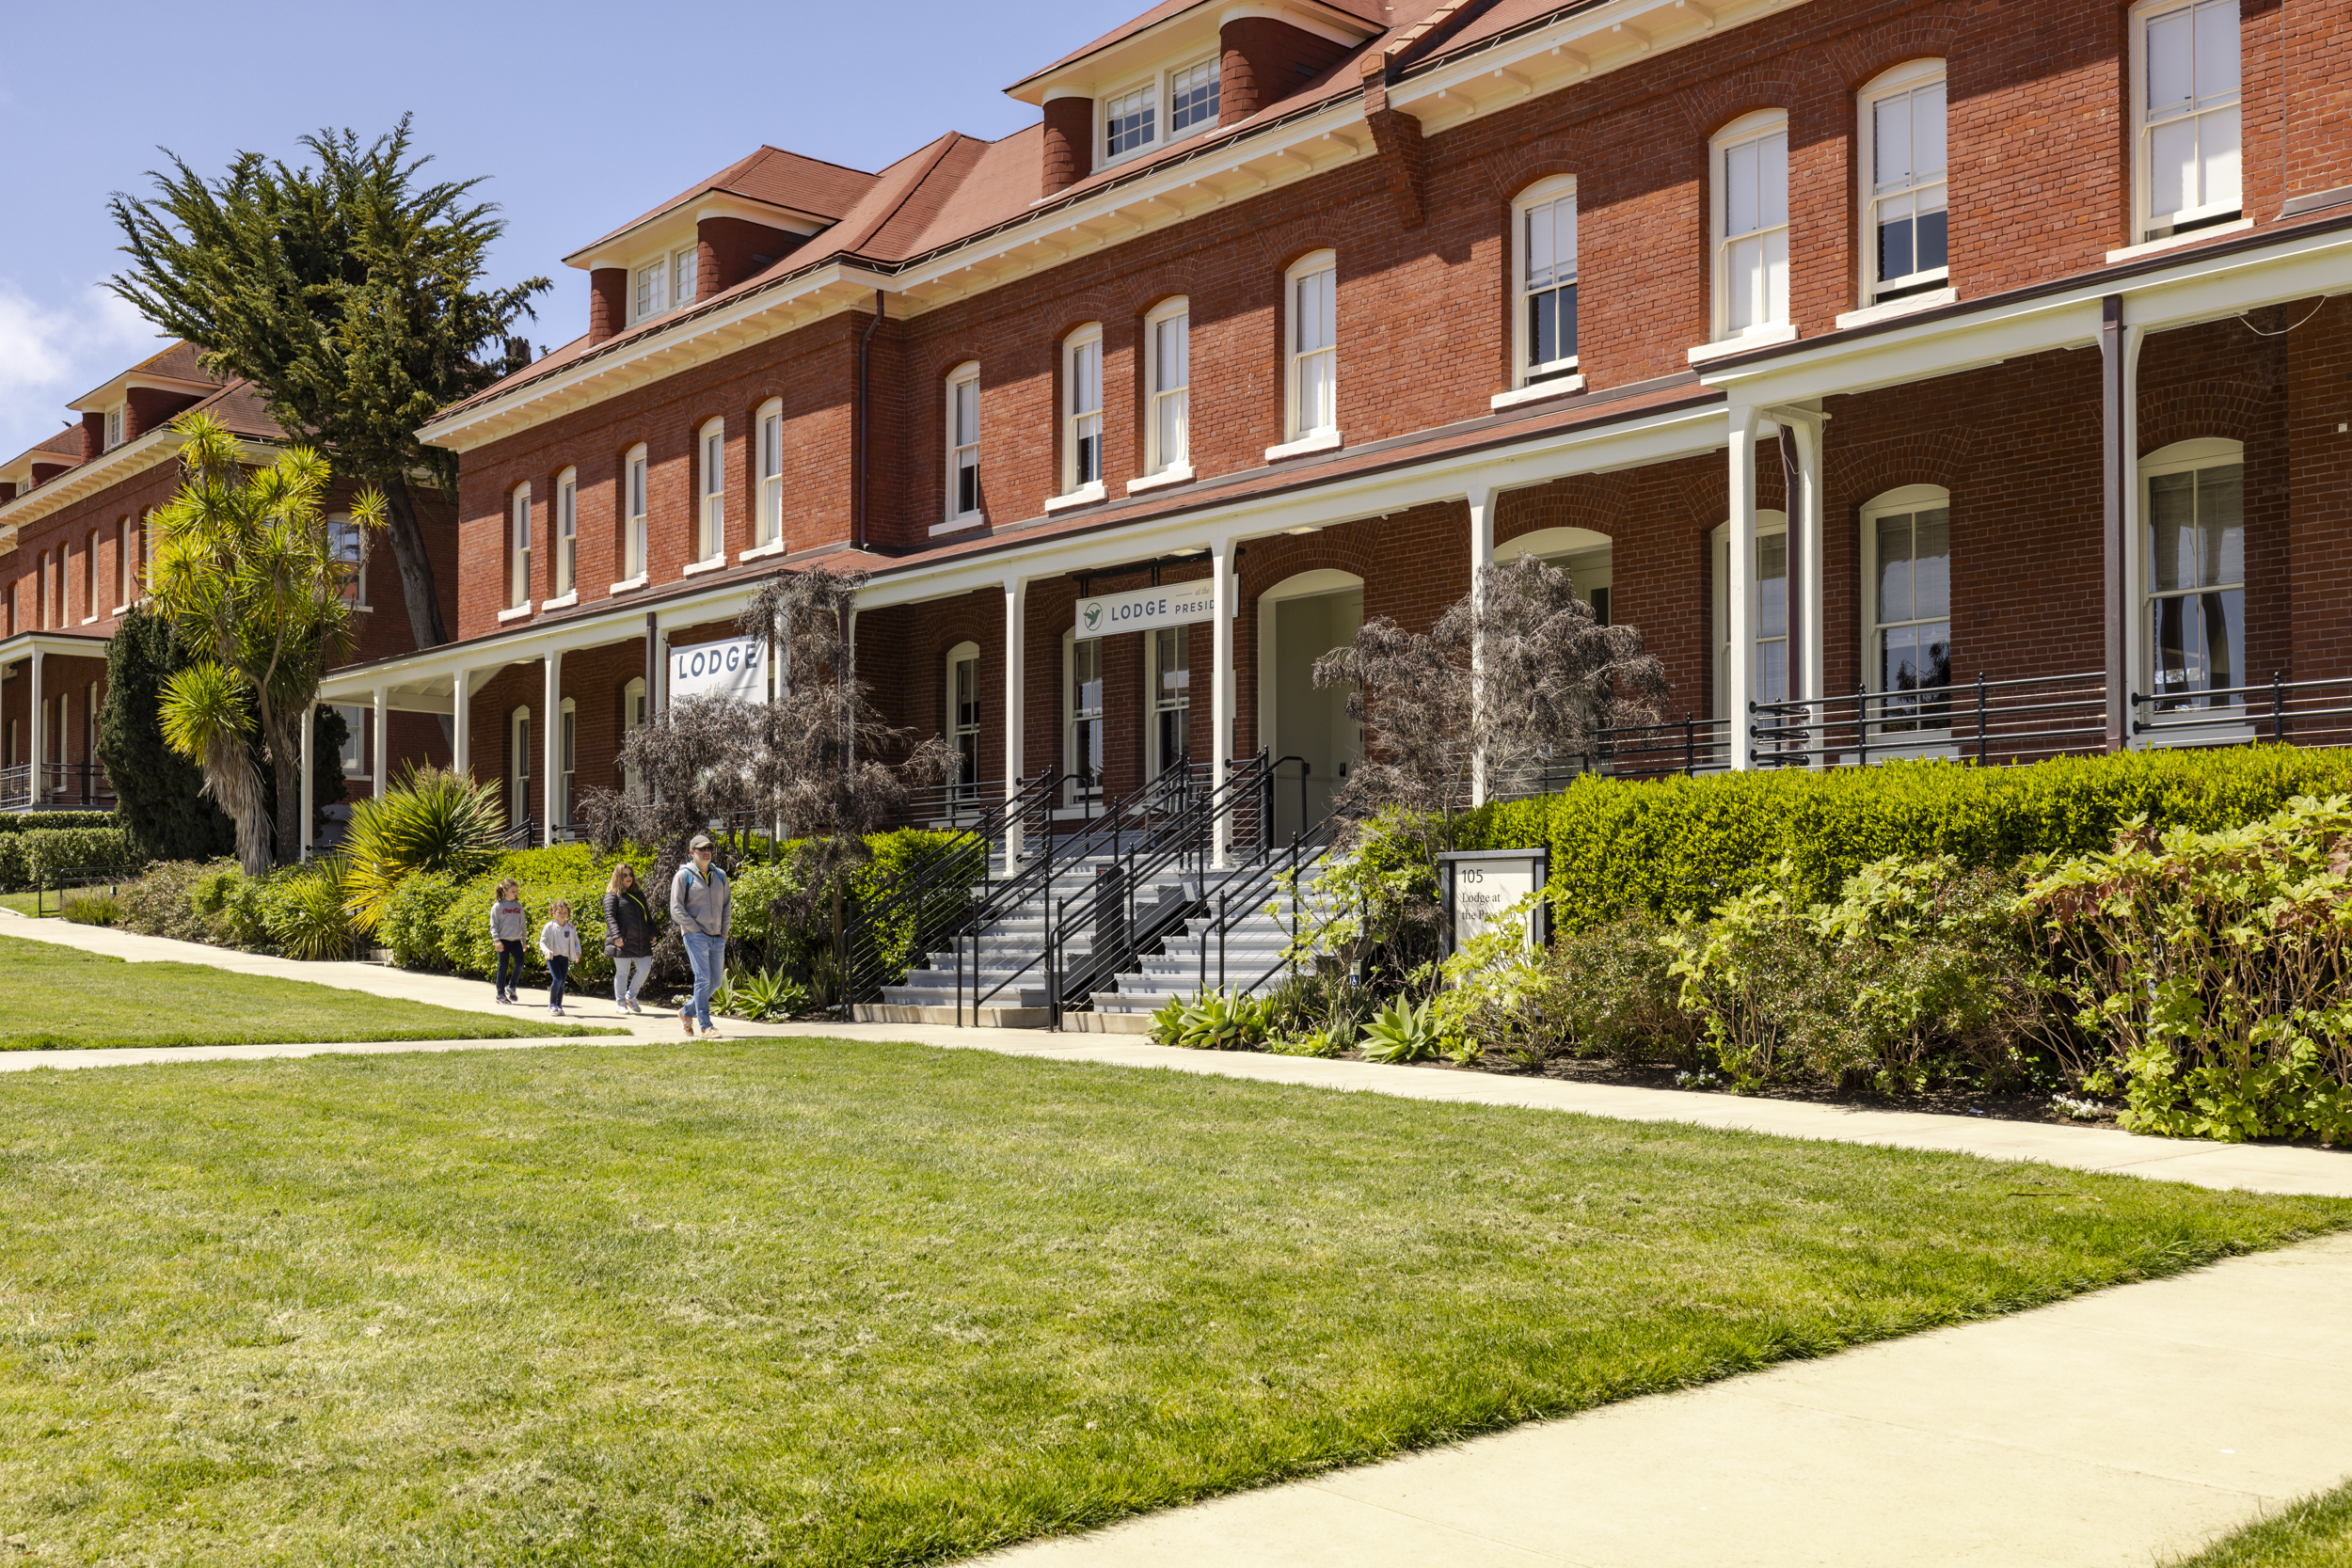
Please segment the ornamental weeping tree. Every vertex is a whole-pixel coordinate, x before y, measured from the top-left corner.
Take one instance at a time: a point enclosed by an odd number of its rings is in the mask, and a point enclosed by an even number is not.
[[[209,182],[174,155],[151,201],[116,194],[109,205],[133,264],[109,286],[162,330],[198,345],[216,371],[251,380],[274,420],[316,441],[345,477],[378,487],[386,499],[389,540],[418,648],[449,640],[409,479],[425,472],[446,498],[456,496],[457,455],[420,442],[415,433],[440,409],[483,388],[508,371],[508,331],[552,284],[539,277],[502,289],[481,289],[489,246],[504,230],[494,206],[471,199],[478,180],[423,183],[406,116],[393,131],[363,146],[348,129],[302,138],[317,165],[295,167],[251,151],[238,154],[224,176]]]
[[[1482,758],[1489,798],[1531,793],[1558,761],[1585,754],[1604,728],[1657,722],[1668,690],[1661,668],[1633,626],[1600,625],[1565,573],[1531,555],[1482,570],[1471,594],[1450,608],[1428,634],[1408,633],[1384,616],[1366,622],[1352,645],[1328,651],[1313,666],[1315,685],[1349,684],[1348,712],[1366,727],[1366,752],[1333,804],[1351,832],[1375,816],[1393,813],[1432,851],[1454,847],[1470,769]]]
[[[158,542],[149,585],[155,608],[196,660],[168,679],[160,711],[167,743],[200,767],[208,792],[235,823],[239,860],[249,876],[299,859],[304,798],[300,767],[302,729],[310,721],[322,672],[348,641],[351,610],[346,594],[351,567],[334,549],[324,507],[331,477],[326,459],[308,447],[294,448],[265,467],[249,467],[237,437],[206,413],[180,419],[182,489],[154,517]],[[372,488],[352,502],[351,519],[365,531],[383,528],[387,503]],[[248,742],[257,735],[275,783],[276,821],[272,821]]]
[[[888,725],[856,670],[850,617],[866,576],[817,569],[772,578],[738,618],[741,632],[769,640],[780,675],[779,691],[758,713],[758,741],[751,764],[751,790],[761,818],[778,823],[784,836],[805,841],[799,909],[779,907],[780,917],[811,923],[818,899],[830,899],[833,927],[840,929],[842,891],[849,877],[872,858],[866,837],[899,821],[914,786],[939,782],[954,767],[954,752],[945,737],[933,736],[910,746],[913,730]]]

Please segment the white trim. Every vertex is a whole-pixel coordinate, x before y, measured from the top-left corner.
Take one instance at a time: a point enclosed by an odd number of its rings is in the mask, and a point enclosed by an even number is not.
[[[564,596],[564,603],[577,602],[578,586],[578,486],[576,467],[566,467],[556,475],[550,531],[552,538],[551,581]]]
[[[1106,499],[1106,489],[1101,482],[1094,482],[1068,493],[1048,498],[1042,502],[1044,511],[1049,515],[1057,513],[1100,502]]]
[[[2165,214],[2168,223],[2194,222],[2232,211],[2243,212],[2245,190],[2244,148],[2245,144],[2242,11],[2237,0],[2144,0],[2129,13],[2127,55],[2131,198],[2129,251],[2137,252],[2141,245],[2182,237],[2177,233],[2151,241],[2148,231],[2158,223],[2153,208],[2152,134],[2147,98],[2149,69],[2146,36],[2151,21],[2225,6],[2230,10],[2236,87],[2195,104],[2186,114],[2168,116],[2167,125],[2191,124],[2226,114],[2234,119],[2236,201],[2208,200]],[[2225,224],[2191,230],[2191,235],[2226,230]],[[2195,24],[2191,20],[2193,59]]]
[[[501,625],[530,617],[534,613],[534,606],[527,600],[521,605],[498,611],[497,620]]]
[[[1743,336],[1693,346],[1687,351],[1687,360],[1694,365],[1755,349],[1796,341],[1799,332],[1794,325],[1786,324],[1752,330]]]
[[[693,515],[697,564],[722,564],[725,560],[726,454],[725,420],[716,417],[705,421],[698,430],[695,450],[695,503]]]
[[[956,527],[970,526],[985,517],[986,508],[982,462],[984,458],[984,410],[980,394],[980,367],[978,361],[965,361],[949,372],[943,381],[943,423],[945,447],[944,502],[946,524],[931,530],[935,533]],[[970,451],[973,476],[973,505],[966,509],[961,503],[962,453]],[[971,430],[959,428],[963,388],[971,388]]]
[[[1126,492],[1131,495],[1159,489],[1192,481],[1196,476],[1194,468],[1187,463],[1170,467],[1129,481],[1126,484]]]
[[[1947,153],[1932,181],[1911,180],[1906,189],[1881,196],[1875,177],[1877,151],[1877,110],[1881,102],[1947,84],[1947,62],[1941,58],[1919,58],[1896,66],[1867,84],[1856,95],[1857,138],[1854,165],[1858,274],[1855,298],[1863,303],[1853,316],[1941,293],[1949,299],[1948,97],[1945,101],[1943,130]],[[1921,194],[1931,186],[1942,190],[1947,222],[1947,263],[1937,268],[1915,269],[1908,283],[1899,279],[1895,288],[1915,288],[1931,274],[1942,273],[1948,283],[1945,289],[1900,295],[1894,300],[1879,301],[1874,225],[1879,201]],[[1848,325],[1848,315],[1839,316],[1838,325]]]
[[[1835,326],[1840,330],[1867,325],[1957,302],[1957,289],[1947,287],[1942,289],[1907,295],[1890,301],[1838,314],[1835,319]]]
[[[1587,384],[1582,374],[1570,374],[1526,385],[1492,396],[1489,401],[1490,409],[1500,410],[1582,392]]]
[[[1266,448],[1263,455],[1268,462],[1316,452],[1339,449],[1343,445],[1341,434],[1336,430],[1325,430],[1311,434],[1295,440]]]
[[[723,553],[716,557],[688,562],[681,569],[681,576],[691,577],[723,569],[729,564]]]
[[[755,492],[753,549],[746,556],[772,548],[780,550],[783,545],[783,413],[781,398],[771,398],[762,403],[755,413],[753,423],[754,447],[753,478]]]
[[[1551,381],[1533,382],[1529,377],[1541,374],[1557,380],[1556,372],[1575,369],[1579,356],[1574,352],[1540,365],[1531,365],[1527,301],[1529,218],[1534,210],[1566,200],[1570,206],[1569,224],[1572,247],[1577,235],[1577,181],[1575,175],[1556,175],[1535,182],[1513,199],[1510,221],[1511,227],[1505,248],[1510,269],[1507,289],[1512,309],[1512,389],[1523,389],[1534,386],[1549,386]],[[1575,288],[1576,257],[1570,256],[1566,287]],[[1492,406],[1508,406],[1498,400]]]
[[[1712,335],[1717,343],[1733,342],[1748,345],[1787,341],[1773,334],[1785,328],[1793,336],[1793,257],[1788,253],[1793,235],[1788,189],[1788,115],[1785,109],[1768,108],[1746,114],[1717,132],[1708,141],[1708,187],[1709,209]],[[1757,245],[1764,290],[1760,317],[1743,326],[1733,325],[1732,277],[1734,246],[1751,244]],[[1756,156],[1757,223],[1732,234],[1730,160],[1734,154],[1754,149]],[[1770,279],[1775,239],[1778,243],[1780,280],[1779,298],[1775,303]]]
[[[1877,645],[1878,636],[1887,626],[1879,595],[1881,572],[1877,524],[1883,519],[1941,509],[1947,514],[1947,569],[1945,623],[1948,632],[1955,620],[1950,566],[1955,552],[1950,529],[1951,495],[1947,487],[1916,483],[1891,489],[1868,499],[1858,510],[1856,548],[1859,564],[1858,629],[1860,633],[1859,662],[1862,689],[1874,695],[1883,693],[1883,671]],[[1932,747],[1945,744],[1950,731],[1948,721],[1941,727],[1892,732],[1914,739],[1890,742],[1890,746]],[[1874,737],[1868,749],[1874,756],[1880,749]],[[1947,696],[1958,688],[1947,686]],[[1887,734],[1881,725],[1874,733]],[[1903,625],[1926,624],[1916,620]]]
[[[1130,494],[1144,484],[1181,469],[1184,477],[1191,477],[1190,451],[1189,299],[1180,295],[1162,300],[1145,314],[1144,330],[1143,420],[1145,429],[1144,479],[1128,483]],[[1163,351],[1161,341],[1163,328],[1176,321],[1184,323],[1179,341],[1184,362],[1184,380],[1161,389]],[[1163,403],[1175,409],[1174,418],[1182,423],[1184,449],[1180,455],[1168,451],[1161,428]]]
[[[2249,230],[2255,225],[2251,217],[2242,217],[2228,223],[2216,225],[2106,251],[2104,259],[2111,265],[2211,239]]]
[[[2147,505],[2149,483],[2152,478],[2219,467],[2246,466],[2245,443],[2230,437],[2192,437],[2138,456],[2126,520],[2125,587],[2130,609],[2126,633],[2130,690],[2153,698],[2155,655],[2151,616],[2154,596],[2150,578],[2151,527]],[[2249,635],[2254,605],[2247,592],[2248,552],[2243,535],[2246,526],[2244,497],[2241,489],[2239,527],[2241,531],[2240,578],[2233,584],[2200,585],[2205,590],[2234,588],[2240,593],[2240,612],[2249,622],[2239,627],[2241,642]],[[2232,671],[2228,686],[2251,685],[2249,670]],[[2224,731],[2207,730],[2203,738],[2173,743],[2217,744]],[[2207,716],[2243,709],[2243,701],[2231,706],[2198,710]],[[2151,718],[2151,727],[2161,728],[2167,721]],[[2167,596],[2189,596],[2176,589]],[[2137,721],[2138,705],[2134,705],[2133,720]]]
[[[641,590],[647,586],[650,578],[646,575],[641,574],[635,577],[612,582],[608,586],[608,594],[615,595]]]
[[[1311,252],[1293,262],[1283,273],[1280,318],[1285,441],[1279,449],[1269,448],[1267,457],[1325,449],[1304,444],[1317,436],[1329,434],[1331,446],[1338,446],[1338,316],[1336,252],[1328,248]],[[1330,342],[1301,349],[1303,324],[1299,308],[1301,286],[1318,277],[1327,278],[1313,303],[1318,319],[1312,325],[1319,339],[1327,325]],[[1310,424],[1302,395],[1305,376],[1328,377],[1318,388],[1322,400],[1328,402],[1327,417]]]
[[[578,591],[575,589],[559,597],[549,598],[540,601],[537,607],[542,611],[575,607],[579,602]]]
[[[773,542],[739,552],[736,558],[739,563],[780,556],[786,553],[786,543],[781,538]]]
[[[1106,424],[1104,330],[1099,323],[1089,323],[1070,332],[1061,341],[1058,435],[1060,483],[1058,492],[1067,504],[1078,504],[1078,498],[1090,490],[1098,499],[1103,490]],[[1082,475],[1081,447],[1090,439],[1090,474]],[[1091,391],[1091,407],[1080,407],[1081,400]]]
[[[972,515],[938,524],[930,525],[927,531],[932,537],[988,526],[988,520],[984,513],[977,513]]]
[[[527,481],[510,490],[506,559],[506,596],[510,608],[519,608],[527,612],[530,605],[532,544],[532,484]]]
[[[624,454],[616,509],[620,516],[622,565],[627,572],[633,564],[635,572],[625,581],[644,582],[649,575],[650,539],[650,463],[647,444],[640,441]]]

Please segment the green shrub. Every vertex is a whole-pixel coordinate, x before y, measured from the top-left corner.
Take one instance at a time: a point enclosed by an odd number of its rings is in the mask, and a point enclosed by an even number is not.
[[[0,835],[34,830],[76,829],[100,829],[120,827],[122,823],[116,813],[93,811],[0,812]]]
[[[26,879],[38,886],[43,877],[86,869],[138,869],[146,862],[127,831],[114,826],[90,828],[46,828],[24,831],[16,836],[24,849]]]
[[[1487,806],[1467,819],[1462,847],[1549,848],[1556,921],[1564,927],[1598,924],[1632,909],[1669,918],[1687,911],[1708,914],[1740,893],[1771,884],[1783,859],[1789,863],[1789,893],[1802,905],[1836,899],[1846,879],[1875,861],[1951,856],[1965,866],[2009,866],[2037,853],[2103,852],[2129,819],[2208,832],[2263,818],[2296,796],[2352,792],[2352,752],[2265,745],[2211,751],[2136,752],[1999,768],[1946,761],[1892,762],[1868,768],[1766,770],[1642,783],[1586,777],[1555,796]]]
[[[72,923],[105,927],[116,926],[119,915],[119,907],[117,897],[101,889],[71,891],[63,899],[61,911],[64,919]]]
[[[412,767],[382,796],[357,802],[342,849],[347,865],[342,887],[359,930],[378,933],[388,906],[405,880],[420,873],[444,873],[460,879],[476,875],[500,858],[505,823],[497,787],[452,770]]]
[[[330,858],[278,870],[266,879],[262,899],[263,919],[271,943],[287,958],[309,961],[349,958],[358,934],[346,903],[343,882],[346,866],[339,860]]]
[[[2055,943],[2059,984],[2102,1052],[2084,1080],[2093,1093],[2123,1095],[2122,1125],[2136,1131],[2235,1141],[2263,1136],[2316,1136],[2324,1145],[2352,1140],[2352,800],[2339,794],[2323,800],[2302,799],[2250,824],[2210,832],[2132,823],[2112,849],[2056,864],[2028,887],[2026,900]]]
[[[191,895],[197,883],[216,877],[222,870],[234,870],[233,863],[180,861],[156,863],[137,880],[122,887],[118,896],[119,927],[133,932],[195,942],[211,940],[211,925]]]
[[[406,969],[439,970],[450,967],[441,946],[440,923],[457,898],[461,884],[455,877],[442,872],[414,872],[402,881],[385,903],[378,920],[376,935],[390,954],[392,963]]]
[[[437,933],[440,962],[456,973],[487,977],[495,973],[496,955],[489,929],[489,912],[500,881],[514,878],[526,911],[526,964],[532,973],[543,972],[535,940],[556,899],[569,900],[583,956],[570,971],[573,981],[590,982],[611,975],[613,961],[604,950],[605,926],[601,905],[612,864],[583,843],[508,852],[490,869],[456,886],[436,915],[421,908],[416,917],[420,934],[428,922]],[[666,918],[666,899],[649,898],[659,922]]]

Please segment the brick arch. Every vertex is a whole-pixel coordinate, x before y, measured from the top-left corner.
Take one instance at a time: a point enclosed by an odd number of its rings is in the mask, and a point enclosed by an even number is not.
[[[1840,509],[1857,508],[1875,497],[1908,484],[1939,484],[1958,497],[1964,492],[1975,470],[1973,439],[1968,432],[1947,428],[1929,430],[1841,447],[1836,443],[1834,422],[1825,445],[1823,474],[1825,493]]]
[[[1524,189],[1543,179],[1558,175],[1584,176],[1593,169],[1596,151],[1583,127],[1569,127],[1495,153],[1480,161],[1480,166],[1498,200],[1514,201]]]
[[[2237,439],[2250,450],[2271,439],[2276,422],[2275,392],[2247,378],[2232,376],[2205,380],[2141,397],[2137,429],[2140,457],[2185,439],[2209,436]]]
[[[1817,91],[1816,71],[1800,69],[1800,62],[1790,58],[1776,58],[1695,85],[1677,98],[1696,138],[1706,141],[1741,117],[1756,111],[1774,109],[1789,113],[1793,125],[1797,108]]]
[[[1495,536],[1497,545],[1549,528],[1572,526],[1605,535],[1614,540],[1629,531],[1633,499],[1620,473],[1574,475],[1538,486],[1505,493],[1498,499]]]
[[[1915,59],[1938,58],[1950,62],[1958,53],[1962,19],[1955,5],[1947,3],[1863,27],[1829,41],[1821,52],[1827,70],[1844,82],[1848,92],[1857,92],[1883,72]]]

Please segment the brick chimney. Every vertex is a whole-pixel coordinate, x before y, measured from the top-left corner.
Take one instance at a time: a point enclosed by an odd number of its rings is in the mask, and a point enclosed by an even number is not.
[[[1049,96],[1043,107],[1044,120],[1041,190],[1044,196],[1052,196],[1087,178],[1091,173],[1094,126],[1094,102],[1090,97]]]
[[[588,339],[591,345],[602,342],[618,333],[627,324],[628,285],[628,276],[626,267],[600,267],[592,270],[590,276],[591,293]]]
[[[1226,21],[1220,28],[1221,45],[1219,126],[1228,126],[1248,119],[1286,97],[1348,54],[1347,47],[1266,16],[1241,16]]]

